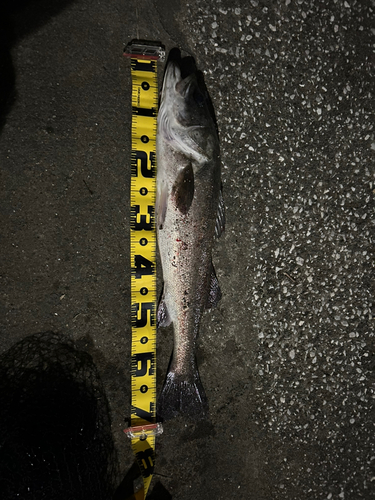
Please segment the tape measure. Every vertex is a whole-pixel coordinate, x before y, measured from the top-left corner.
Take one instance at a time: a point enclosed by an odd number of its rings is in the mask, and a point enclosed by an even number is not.
[[[156,185],[156,143],[158,96],[157,61],[165,58],[165,48],[158,42],[132,40],[125,49],[124,55],[131,58],[132,92],[132,116],[131,187],[130,246],[131,268],[131,314],[132,336],[131,361],[131,427],[123,431],[131,438],[133,450],[142,473],[143,489],[135,494],[135,498],[142,499],[146,497],[151,481],[155,464],[155,437],[162,432],[162,425],[156,423],[156,309],[157,305],[156,288],[156,238],[155,215]]]

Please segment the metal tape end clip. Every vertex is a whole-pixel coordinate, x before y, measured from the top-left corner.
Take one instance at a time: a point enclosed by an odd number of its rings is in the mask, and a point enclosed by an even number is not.
[[[161,435],[163,432],[163,428],[161,423],[156,423],[154,424],[149,424],[147,425],[130,427],[126,429],[124,429],[124,433],[131,439],[135,439],[146,440],[148,437],[155,436],[155,437]]]
[[[164,62],[165,58],[165,46],[160,43],[162,42],[144,40],[132,39],[127,45],[124,50],[124,57],[132,57],[142,59],[161,60],[159,61]]]

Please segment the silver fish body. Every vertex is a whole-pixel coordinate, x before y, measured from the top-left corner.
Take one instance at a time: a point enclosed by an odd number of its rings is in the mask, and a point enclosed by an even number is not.
[[[198,374],[195,353],[200,321],[205,308],[215,306],[222,296],[212,264],[212,251],[215,233],[219,236],[223,229],[224,215],[221,191],[221,175],[219,141],[214,121],[208,107],[205,91],[201,89],[195,72],[182,80],[179,64],[170,61],[165,72],[159,112],[156,149],[157,153],[157,196],[156,203],[158,242],[163,272],[164,288],[158,311],[158,326],[166,326],[173,322],[174,334],[174,349],[165,383],[158,401],[157,414],[166,420],[181,413],[195,420],[203,419],[207,412],[207,399]]]

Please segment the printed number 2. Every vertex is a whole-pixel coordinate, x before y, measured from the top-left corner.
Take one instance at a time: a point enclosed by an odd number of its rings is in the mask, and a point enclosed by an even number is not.
[[[156,174],[156,170],[155,165],[156,161],[154,152],[150,152],[149,157],[149,164],[148,161],[148,157],[146,152],[142,151],[135,151],[135,165],[139,166],[138,165],[138,159],[140,162],[141,175],[145,178],[154,178]],[[135,175],[138,176],[138,168]],[[150,169],[148,167],[150,163]]]

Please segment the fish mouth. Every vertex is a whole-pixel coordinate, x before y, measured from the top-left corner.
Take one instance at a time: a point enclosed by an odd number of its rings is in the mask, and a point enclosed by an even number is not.
[[[178,63],[174,61],[170,61],[166,69],[162,89],[162,99],[165,98],[166,93],[170,92],[174,92],[176,90],[176,86],[182,81],[181,75],[181,71],[180,67]]]
[[[197,85],[197,80],[195,72],[189,74],[183,78],[182,75],[182,70],[181,66],[178,61],[173,60],[169,61],[165,72],[163,84],[162,89],[162,100],[166,94],[170,92],[178,94],[185,99],[192,93]]]
[[[189,56],[182,58],[180,52],[176,50],[169,59],[165,69],[163,83],[160,96],[158,120],[159,133],[164,135],[171,142],[177,142],[177,135],[185,134],[184,141],[190,143],[189,152],[194,149],[202,159],[204,155],[201,147],[202,143],[198,134],[205,135],[205,128],[208,132],[216,122],[211,112],[209,99],[202,72],[198,71],[197,67],[193,58]]]
[[[167,68],[166,79],[168,81],[172,81],[177,82],[182,79],[181,78],[181,71],[180,66],[177,62],[173,61],[170,61]]]

